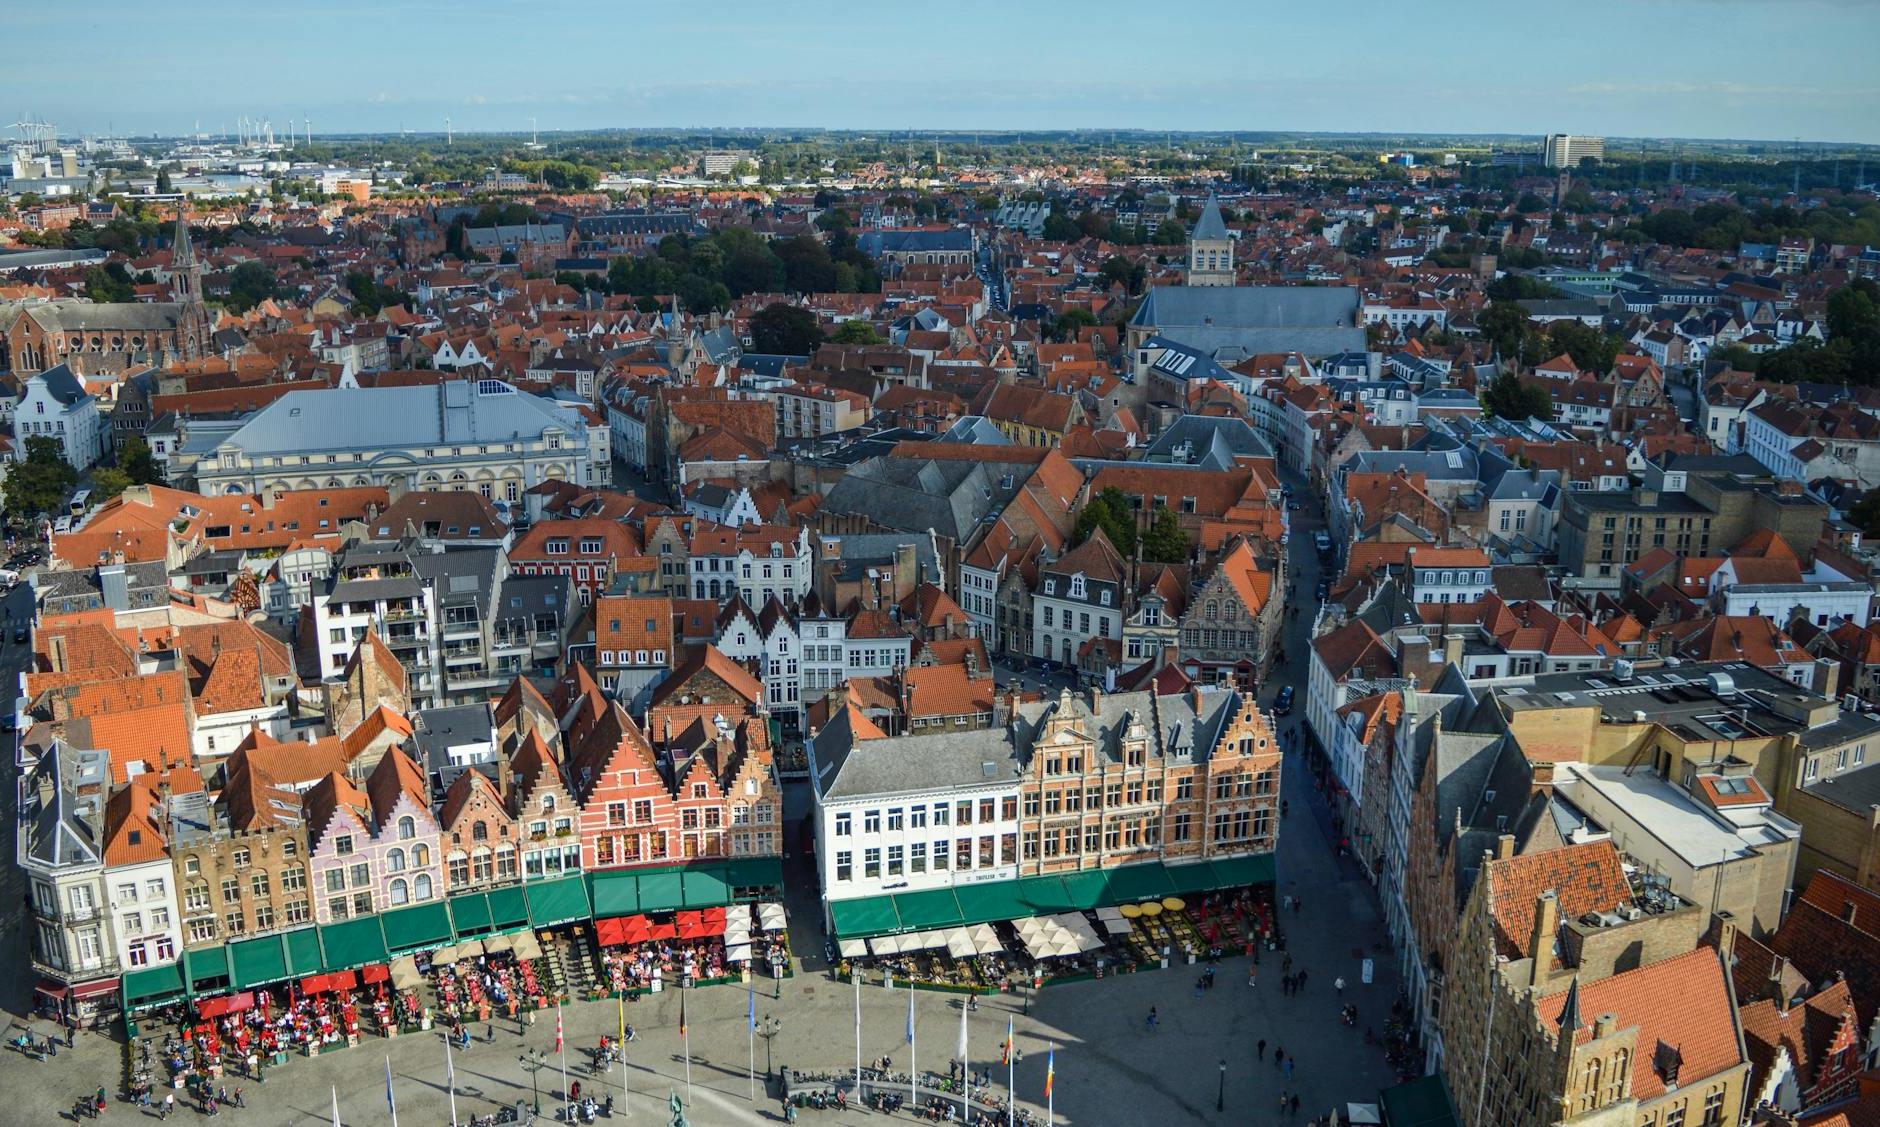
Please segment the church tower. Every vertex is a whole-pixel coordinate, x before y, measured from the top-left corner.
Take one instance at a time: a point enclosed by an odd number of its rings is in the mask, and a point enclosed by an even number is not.
[[[187,220],[187,204],[180,201],[173,241],[170,286],[178,308],[174,346],[170,351],[170,360],[190,360],[204,355],[209,351],[212,325],[203,300],[203,265],[194,250]]]
[[[1233,242],[1224,223],[1217,199],[1211,193],[1190,236],[1186,277],[1186,284],[1190,286],[1234,286],[1236,279],[1233,257]]]

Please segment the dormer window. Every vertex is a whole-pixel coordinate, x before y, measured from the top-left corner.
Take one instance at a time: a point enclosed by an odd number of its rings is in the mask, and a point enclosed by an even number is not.
[[[1086,590],[1085,577],[1079,573],[1071,576],[1069,594],[1072,599],[1082,599],[1087,597]]]

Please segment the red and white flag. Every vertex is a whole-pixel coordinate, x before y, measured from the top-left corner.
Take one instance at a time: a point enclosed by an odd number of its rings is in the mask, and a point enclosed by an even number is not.
[[[563,1051],[563,1027],[561,1009],[558,1003],[557,1008],[557,1026],[555,1052],[560,1053]]]

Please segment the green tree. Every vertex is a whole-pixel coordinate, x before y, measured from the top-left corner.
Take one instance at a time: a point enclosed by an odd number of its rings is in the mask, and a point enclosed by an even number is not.
[[[1561,319],[1549,325],[1546,334],[1556,352],[1567,352],[1579,370],[1603,374],[1610,371],[1622,342],[1616,336],[1604,333],[1574,319]]]
[[[85,293],[92,301],[102,303],[126,303],[134,300],[134,291],[127,277],[115,276],[107,267],[94,266],[85,271]],[[118,275],[124,275],[124,269],[121,264],[111,263],[116,266]]]
[[[1185,243],[1187,239],[1187,229],[1179,220],[1169,219],[1160,223],[1155,230],[1153,239],[1154,245],[1165,246],[1171,246]]]
[[[800,294],[837,292],[837,265],[821,240],[811,235],[801,235],[783,242],[776,247],[775,253],[782,262],[785,288],[788,292]]]
[[[167,170],[159,169],[156,177],[155,190],[159,194],[170,194],[173,190],[172,182]]]
[[[65,503],[67,493],[78,479],[78,472],[64,460],[61,444],[54,438],[34,435],[26,440],[26,459],[11,467],[0,490],[4,495],[8,511],[16,517],[34,516],[49,513]]]
[[[1520,306],[1508,301],[1491,301],[1477,319],[1477,325],[1483,336],[1492,344],[1499,355],[1515,357],[1520,354],[1522,340],[1529,330],[1526,311]]]
[[[276,295],[276,281],[271,268],[256,259],[239,264],[230,274],[228,306],[237,311],[245,311]]]
[[[1068,216],[1054,210],[1045,219],[1042,230],[1042,237],[1045,241],[1056,242],[1071,242],[1080,239],[1083,235],[1082,228]]]
[[[831,343],[843,345],[876,345],[885,343],[870,322],[859,319],[850,319],[840,323],[829,337]]]
[[[1551,396],[1544,387],[1524,383],[1513,373],[1505,372],[1495,378],[1479,397],[1484,411],[1493,417],[1511,420],[1525,420],[1533,418],[1551,420],[1553,413]]]
[[[1079,307],[1073,307],[1059,312],[1052,322],[1049,335],[1053,341],[1064,342],[1075,340],[1084,329],[1097,324],[1097,318],[1089,310]]]
[[[92,471],[90,488],[93,503],[100,503],[117,497],[133,484],[127,473],[121,469],[110,467],[101,467]]]
[[[770,304],[750,317],[749,326],[755,352],[768,354],[809,355],[824,341],[823,334],[814,313],[782,302]]]
[[[1143,558],[1148,561],[1164,563],[1183,563],[1189,558],[1190,543],[1178,516],[1165,506],[1158,506],[1150,527],[1142,538]]]
[[[126,474],[132,483],[141,485],[162,484],[164,480],[162,469],[145,440],[134,435],[126,440],[118,455],[119,466]]]
[[[1114,547],[1125,557],[1133,555],[1136,543],[1136,529],[1134,515],[1127,498],[1120,490],[1110,486],[1091,499],[1079,512],[1074,525],[1073,536],[1077,544],[1086,541],[1095,529],[1101,528]]]
[[[1870,536],[1880,536],[1880,487],[1867,492],[1849,508],[1846,518]]]

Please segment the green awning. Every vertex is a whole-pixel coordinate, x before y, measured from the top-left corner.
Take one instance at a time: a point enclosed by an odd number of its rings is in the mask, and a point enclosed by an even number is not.
[[[1071,910],[1088,910],[1101,906],[1107,902],[1105,898],[1108,885],[1108,874],[1099,868],[1062,874],[1062,878]]]
[[[731,888],[724,878],[724,871],[720,866],[688,869],[682,874],[683,899],[687,909],[698,909],[728,905],[731,900]]]
[[[492,927],[497,932],[519,929],[528,926],[529,921],[528,902],[522,886],[508,886],[490,891],[487,895]]]
[[[184,957],[185,977],[191,993],[220,992],[229,988],[229,968],[226,948],[221,946],[185,951]]]
[[[953,890],[957,899],[962,922],[971,924],[1018,919],[1040,914],[1040,910],[1033,907],[1026,901],[1019,880],[1012,879],[958,887]]]
[[[942,888],[896,895],[893,899],[901,930],[927,930],[958,925],[963,922],[962,906],[956,898],[954,888]]]
[[[387,960],[387,952],[379,916],[367,916],[326,925],[320,929],[322,946],[325,952],[325,971],[348,970]]]
[[[726,866],[726,880],[734,889],[747,888],[780,888],[783,882],[782,862],[780,858],[766,857],[762,858],[742,858],[729,861]]]
[[[231,986],[241,989],[282,981],[290,976],[282,937],[278,935],[232,943],[228,946]]]
[[[1461,1122],[1442,1077],[1436,1073],[1382,1090],[1380,1100],[1383,1122],[1390,1127],[1454,1127]]]
[[[487,896],[479,891],[451,896],[448,901],[452,930],[458,938],[481,935],[491,930],[491,916]]]
[[[125,1009],[141,1009],[181,1000],[186,993],[180,964],[175,962],[157,967],[136,968],[125,973],[122,982]]]
[[[451,917],[444,902],[440,900],[394,910],[381,914],[380,921],[387,950],[396,953],[434,948],[450,942],[452,938]]]
[[[639,892],[639,877],[632,873],[616,871],[593,874],[589,877],[593,913],[598,918],[636,914],[642,910]]]
[[[644,872],[638,878],[639,911],[650,913],[676,911],[685,907],[682,875],[677,871]]]
[[[1272,884],[1275,880],[1275,859],[1272,853],[1213,860],[1210,865],[1216,877],[1215,889],[1227,889],[1259,884]]]
[[[532,926],[543,927],[591,917],[584,878],[579,875],[525,884],[529,908],[529,921]]]
[[[317,928],[308,927],[286,933],[283,937],[287,953],[289,974],[294,978],[320,973],[326,966]]]
[[[1171,896],[1176,890],[1166,871],[1166,867],[1161,862],[1139,862],[1108,870],[1107,897],[1113,904]]]
[[[860,938],[902,930],[895,904],[896,897],[883,895],[845,900],[830,901],[829,906],[833,932],[840,938]]]
[[[1075,900],[1062,877],[1054,875],[1019,878],[1019,893],[1032,915],[1039,915],[1066,912],[1078,909],[1080,905]]]

